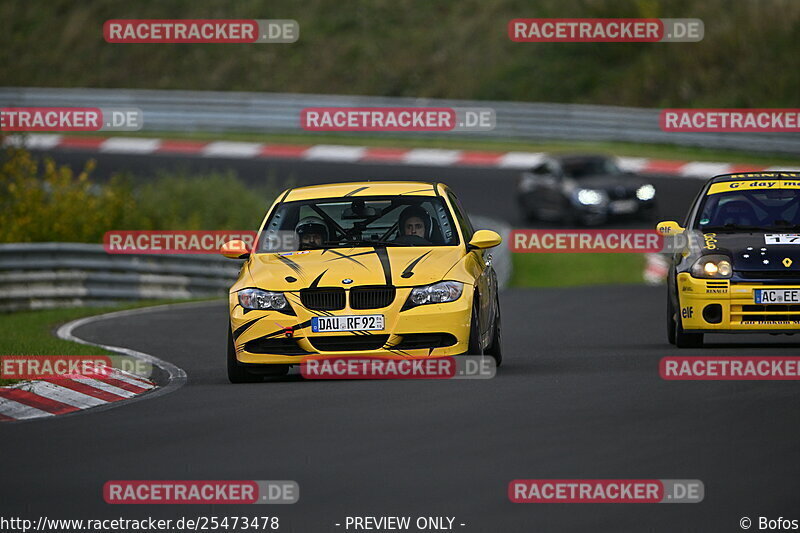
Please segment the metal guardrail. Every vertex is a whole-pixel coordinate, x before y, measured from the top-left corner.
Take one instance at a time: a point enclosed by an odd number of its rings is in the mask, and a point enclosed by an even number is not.
[[[196,91],[132,90],[122,89],[0,88],[0,106],[51,106],[138,107],[144,112],[144,129],[152,131],[258,132],[269,133],[301,133],[300,112],[305,107],[345,106],[368,107],[395,106],[490,107],[496,111],[496,128],[491,132],[447,132],[447,136],[487,137],[535,140],[609,141],[669,144],[764,152],[800,153],[800,133],[710,133],[662,132],[659,125],[659,109],[653,109],[587,105],[376,97],[297,94]],[[431,134],[402,133],[409,136],[435,136]]]
[[[161,299],[182,299],[211,296],[224,296],[237,277],[240,266],[237,262],[218,256],[196,255],[126,255],[107,254],[101,244],[59,243],[16,243],[0,245],[0,311],[107,304],[118,300]]]
[[[119,301],[149,299],[184,299],[202,297],[224,296],[237,278],[241,262],[213,255],[107,254],[101,244],[63,243],[15,243],[0,245],[0,311],[98,305]],[[500,286],[505,286],[511,275],[510,251],[502,245],[493,251],[494,265]],[[510,229],[502,224],[482,217],[472,217],[476,227],[497,230],[506,240]]]

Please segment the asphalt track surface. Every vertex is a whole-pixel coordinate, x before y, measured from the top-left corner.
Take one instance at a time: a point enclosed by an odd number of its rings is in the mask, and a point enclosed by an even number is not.
[[[445,182],[456,192],[468,212],[505,221],[515,227],[524,227],[529,225],[522,221],[517,209],[515,187],[520,171],[516,169],[482,168],[463,166],[423,166],[365,163],[337,163],[306,160],[266,159],[251,159],[149,154],[117,154],[59,149],[45,152],[61,164],[68,164],[76,171],[80,171],[89,157],[94,158],[98,164],[92,175],[99,179],[105,179],[116,173],[126,173],[140,180],[152,179],[161,172],[181,171],[192,172],[226,171],[233,170],[242,180],[251,185],[271,184],[274,188],[346,181],[375,180],[416,180]],[[656,187],[660,214],[663,219],[683,220],[689,205],[703,184],[703,179],[648,175],[647,179]],[[632,227],[643,223],[620,221],[612,223],[609,227]],[[273,198],[265,198],[265,204],[272,202]]]
[[[173,363],[188,372],[188,383],[173,393],[110,409],[61,418],[0,425],[0,454],[3,464],[0,517],[117,518],[277,515],[283,531],[343,531],[346,516],[454,516],[457,531],[739,531],[740,517],[800,518],[797,505],[800,488],[798,384],[790,382],[669,382],[658,377],[658,360],[667,355],[796,355],[798,345],[786,336],[709,337],[710,344],[702,350],[679,350],[665,343],[663,288],[628,286],[566,289],[508,290],[502,293],[505,363],[493,380],[417,381],[306,381],[296,376],[258,384],[230,385],[225,376],[226,306],[221,302],[162,310],[87,324],[73,332],[85,340],[137,349]],[[452,184],[470,211],[515,222],[510,208],[516,171],[347,164],[208,160],[102,155],[99,173],[126,168],[145,176],[158,167],[193,164],[234,168],[246,179],[291,172],[297,183],[370,178],[438,179]],[[296,480],[300,486],[300,502],[281,506],[111,506],[102,501],[102,484],[114,479],[231,479]],[[521,478],[701,479],[705,485],[705,501],[696,504],[512,504],[507,497],[508,482]],[[695,180],[663,179],[658,192],[680,216],[701,182]],[[85,154],[57,153],[59,161],[83,161]]]
[[[510,290],[502,294],[506,361],[493,380],[309,381],[295,376],[258,384],[230,385],[224,374],[226,304],[216,302],[95,322],[74,331],[79,338],[133,348],[170,361],[188,372],[188,383],[171,394],[95,413],[0,426],[4,478],[0,516],[75,518],[276,514],[284,531],[342,531],[346,515],[455,516],[460,531],[737,531],[741,516],[793,517],[799,492],[797,383],[787,382],[670,382],[658,377],[658,359],[668,355],[796,355],[797,344],[786,344],[787,337],[711,337],[711,346],[701,350],[678,350],[664,342],[663,288],[628,286],[599,288]],[[116,479],[291,479],[300,483],[300,502],[281,506],[112,506],[102,502],[103,483]],[[706,500],[698,504],[512,504],[507,497],[508,482],[520,478],[702,479]]]

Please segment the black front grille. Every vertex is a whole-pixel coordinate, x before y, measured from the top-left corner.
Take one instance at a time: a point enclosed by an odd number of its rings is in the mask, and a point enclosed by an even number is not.
[[[448,333],[422,333],[418,334],[402,334],[402,341],[393,347],[400,350],[421,349],[426,349],[444,347],[455,345],[457,341],[456,337]]]
[[[314,348],[320,351],[362,351],[377,350],[384,346],[389,336],[387,335],[349,335],[345,336],[320,336],[307,338]]]
[[[250,353],[286,355],[305,355],[309,353],[299,347],[294,338],[282,336],[281,337],[263,338],[254,339],[244,344],[244,350]]]
[[[301,304],[307,309],[329,311],[344,309],[346,298],[344,288],[317,288],[315,289],[304,289],[300,291]]]
[[[377,286],[375,287],[355,287],[350,290],[350,307],[353,309],[376,309],[388,307],[394,301],[396,293],[395,287],[391,286]]]
[[[800,315],[779,314],[787,312],[796,312],[800,311],[800,305],[772,305],[774,304],[766,305],[752,304],[742,306],[742,313],[753,312],[765,312],[770,314],[760,315],[742,315],[742,321],[766,322],[777,321],[795,321],[800,320]]]

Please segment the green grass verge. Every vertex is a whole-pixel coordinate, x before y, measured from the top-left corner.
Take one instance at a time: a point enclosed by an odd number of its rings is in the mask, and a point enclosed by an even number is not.
[[[607,254],[583,253],[574,254],[514,253],[512,257],[513,271],[510,287],[562,287],[590,285],[643,283],[644,257],[640,254],[611,253]]]
[[[225,132],[169,132],[148,131],[144,132],[107,132],[108,136],[140,137],[210,141],[216,140],[304,145],[311,144],[332,144],[408,148],[431,148],[496,151],[553,152],[599,152],[628,157],[641,157],[670,160],[684,160],[737,163],[769,166],[778,165],[800,166],[800,158],[785,154],[769,154],[658,144],[646,144],[615,142],[578,142],[546,141],[542,142],[506,139],[452,137],[405,137],[391,134],[378,136],[328,133],[269,134]],[[84,135],[94,136],[97,132]]]
[[[178,302],[171,300],[147,300],[131,303],[98,307],[91,307],[22,311],[0,315],[0,355],[107,355],[108,351],[96,347],[63,340],[55,336],[55,329],[62,324],[80,318],[110,312]],[[14,384],[15,380],[0,379],[0,386]]]

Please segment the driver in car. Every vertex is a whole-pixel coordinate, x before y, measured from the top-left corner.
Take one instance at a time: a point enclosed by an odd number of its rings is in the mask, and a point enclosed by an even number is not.
[[[398,221],[399,231],[399,235],[396,241],[412,244],[431,244],[429,237],[431,233],[431,220],[429,215],[425,209],[419,206],[408,206],[401,213]]]
[[[321,218],[313,216],[303,218],[299,221],[295,228],[299,243],[299,250],[317,249],[322,248],[324,243],[328,240],[328,228]]]

